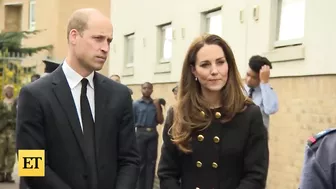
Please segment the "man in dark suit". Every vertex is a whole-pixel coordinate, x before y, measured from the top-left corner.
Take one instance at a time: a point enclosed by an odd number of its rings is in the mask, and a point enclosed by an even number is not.
[[[52,73],[43,77],[38,80],[23,87],[20,92],[18,103],[17,130],[17,149],[45,149],[45,177],[22,177],[30,189],[135,189],[139,170],[139,158],[135,135],[131,96],[126,86],[115,82],[96,72],[102,68],[107,58],[112,38],[112,26],[110,20],[97,10],[93,9],[81,9],[74,12],[69,20],[67,31],[68,37],[68,55],[62,64]]]

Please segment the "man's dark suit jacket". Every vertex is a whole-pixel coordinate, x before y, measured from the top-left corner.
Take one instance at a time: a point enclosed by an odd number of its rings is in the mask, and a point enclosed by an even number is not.
[[[61,66],[52,73],[34,82],[23,87],[20,92],[18,104],[17,129],[17,149],[45,149],[46,160],[45,177],[23,177],[24,182],[32,189],[92,189],[88,187],[88,176],[84,142],[83,135],[71,91]],[[96,155],[98,171],[98,189],[135,189],[139,170],[139,158],[136,143],[131,97],[127,87],[111,80],[98,73],[94,73],[95,111]]]

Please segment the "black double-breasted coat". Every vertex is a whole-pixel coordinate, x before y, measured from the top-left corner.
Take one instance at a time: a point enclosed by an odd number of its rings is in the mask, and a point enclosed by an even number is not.
[[[259,107],[255,105],[248,105],[244,111],[236,115],[231,121],[224,123],[219,122],[221,114],[218,110],[214,109],[212,113],[213,120],[210,126],[206,129],[202,131],[194,131],[192,134],[191,146],[192,152],[187,154],[179,150],[176,145],[172,143],[171,137],[168,133],[169,128],[172,126],[173,120],[172,108],[167,116],[163,136],[164,142],[162,148],[158,171],[161,189],[264,189],[267,177],[269,161],[268,134],[266,129],[263,124],[262,116]]]

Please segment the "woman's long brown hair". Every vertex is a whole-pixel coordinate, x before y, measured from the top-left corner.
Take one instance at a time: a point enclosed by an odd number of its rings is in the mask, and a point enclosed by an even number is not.
[[[178,102],[174,109],[174,121],[169,133],[172,137],[172,141],[177,145],[180,150],[186,153],[191,152],[190,140],[192,136],[191,137],[192,131],[206,129],[211,124],[212,116],[202,116],[201,111],[205,112],[206,115],[211,115],[211,110],[201,92],[201,87],[199,82],[195,81],[195,77],[192,73],[191,69],[195,66],[197,52],[206,44],[209,45],[218,45],[223,49],[228,65],[228,79],[225,85],[221,91],[222,95],[222,109],[221,107],[222,122],[226,122],[230,120],[238,113],[244,110],[247,104],[251,104],[253,102],[244,95],[242,81],[236,65],[235,59],[232,51],[228,44],[220,37],[216,35],[210,35],[206,34],[197,38],[190,46],[184,61],[182,71],[178,93]]]

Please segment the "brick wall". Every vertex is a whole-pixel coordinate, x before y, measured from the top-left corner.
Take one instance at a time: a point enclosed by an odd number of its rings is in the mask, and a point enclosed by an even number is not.
[[[271,118],[270,139],[270,169],[268,183],[272,189],[290,189],[297,188],[301,172],[304,147],[309,136],[327,128],[336,126],[336,89],[333,84],[336,80],[336,76],[313,76],[309,77],[285,78],[272,79],[272,84],[279,97],[280,105],[280,109],[278,113]]]
[[[336,81],[336,76],[310,76],[307,77],[273,78],[271,81],[272,86],[278,95],[279,101],[279,112],[271,117],[270,130],[270,139],[269,143],[270,153],[270,163],[268,179],[268,189],[294,189],[298,187],[299,180],[301,172],[304,148],[307,138],[313,134],[330,127],[336,126],[336,88],[333,86]],[[175,84],[155,84],[153,97],[165,97],[169,105],[174,102],[173,96],[171,90]],[[140,98],[140,86],[130,86],[133,90],[135,99]],[[159,126],[159,132],[162,133],[162,126]],[[158,140],[161,144],[162,139]]]

